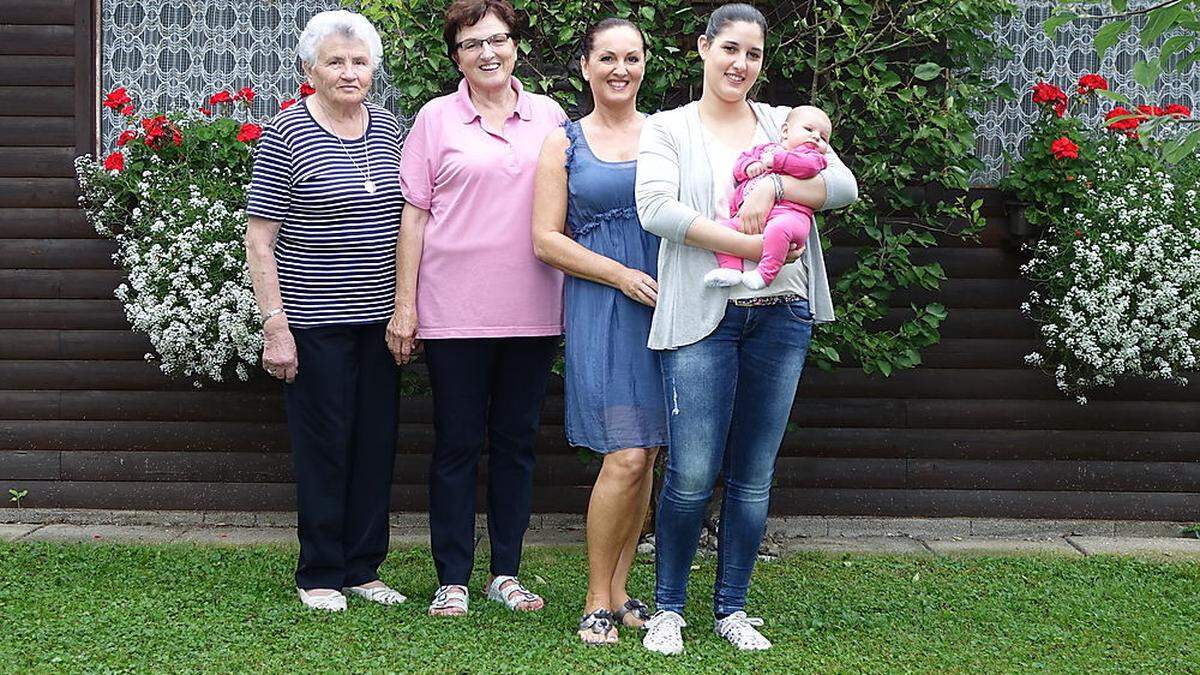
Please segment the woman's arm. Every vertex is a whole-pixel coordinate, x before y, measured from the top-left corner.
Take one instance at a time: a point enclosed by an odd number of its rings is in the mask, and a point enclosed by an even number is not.
[[[247,254],[247,263],[254,292],[260,312],[264,315],[283,308],[274,250],[281,222],[249,215],[245,239]],[[294,339],[290,331],[286,314],[278,312],[263,324],[264,338],[263,365],[272,375],[289,383],[293,382],[298,370],[298,362]]]
[[[645,123],[640,140],[635,193],[638,215],[644,229],[672,242],[728,253],[749,259],[758,259],[761,255],[761,237],[748,236],[720,225],[678,200],[681,169],[676,141],[669,128],[669,118],[662,114],[650,116]]]
[[[398,364],[408,363],[417,345],[418,321],[416,303],[416,297],[418,274],[423,248],[424,230],[430,215],[429,211],[416,206],[409,202],[404,205],[401,217],[401,223],[396,249],[396,273],[395,310],[386,330],[386,341]]]
[[[538,259],[570,275],[610,286],[621,291],[632,300],[650,306],[656,305],[657,285],[653,278],[639,270],[631,269],[614,260],[591,251],[566,235],[565,228],[568,194],[568,176],[565,166],[566,152],[569,142],[564,132],[560,128],[547,137],[540,154],[536,177],[532,224],[533,251]]]

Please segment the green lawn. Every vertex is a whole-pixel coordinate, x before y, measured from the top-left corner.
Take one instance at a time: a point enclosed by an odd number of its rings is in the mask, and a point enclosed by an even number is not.
[[[340,615],[317,614],[300,607],[290,584],[294,550],[286,547],[222,548],[177,545],[163,546],[0,544],[0,661],[5,671],[251,671],[600,672],[948,672],[1049,671],[1196,672],[1199,668],[1200,570],[1195,563],[1165,563],[1133,559],[1028,557],[994,558],[881,557],[804,555],[758,565],[749,610],[768,619],[764,631],[775,643],[774,651],[742,656],[712,634],[709,608],[715,560],[701,559],[695,572],[684,656],[669,658],[649,655],[630,631],[615,648],[579,646],[573,631],[584,589],[585,559],[580,549],[534,549],[527,553],[522,578],[549,601],[541,614],[516,616],[474,595],[471,615],[464,619],[432,619],[423,613],[435,584],[428,550],[417,548],[394,551],[383,576],[412,598],[407,604],[390,609],[351,600],[350,611]],[[654,566],[643,563],[635,567],[632,589],[649,600]],[[473,592],[484,580],[477,570]]]

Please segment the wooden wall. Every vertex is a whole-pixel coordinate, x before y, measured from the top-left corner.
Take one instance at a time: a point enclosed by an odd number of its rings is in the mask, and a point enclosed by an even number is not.
[[[267,380],[203,390],[167,378],[143,359],[149,343],[130,332],[112,292],[121,277],[110,261],[114,245],[96,236],[75,208],[72,157],[92,150],[95,107],[91,0],[0,0],[0,496],[10,488],[29,490],[24,505],[42,507],[287,510],[293,507],[290,463],[277,387]],[[853,368],[805,373],[781,457],[772,509],[779,514],[853,514],[1194,520],[1200,512],[1200,388],[1137,385],[1099,396],[1086,409],[1060,396],[1048,377],[1023,365],[1022,356],[1033,348],[1035,332],[1017,309],[1028,288],[1017,276],[1018,257],[1007,248],[998,197],[988,194],[992,223],[980,245],[948,242],[917,257],[941,261],[950,277],[938,298],[952,309],[940,344],[925,353],[925,366],[884,379],[868,377]],[[536,508],[543,511],[583,511],[594,471],[563,441],[561,387],[546,402],[537,473]],[[397,510],[424,509],[427,453],[432,442],[427,398],[404,400],[393,504]],[[850,250],[830,253],[834,270],[849,264]],[[896,298],[897,308],[929,296],[914,294]]]

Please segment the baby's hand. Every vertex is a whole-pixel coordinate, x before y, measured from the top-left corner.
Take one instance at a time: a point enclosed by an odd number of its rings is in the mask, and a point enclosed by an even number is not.
[[[762,161],[756,161],[747,166],[746,171],[747,175],[752,178],[759,176],[767,172],[767,168]]]
[[[763,152],[760,156],[760,160],[764,167],[768,169],[772,169],[774,164],[774,160],[775,152],[767,150]]]

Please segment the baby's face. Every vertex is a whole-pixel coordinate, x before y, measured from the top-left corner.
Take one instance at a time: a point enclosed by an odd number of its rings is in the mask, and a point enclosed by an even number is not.
[[[783,145],[789,149],[794,149],[806,143],[810,143],[822,151],[826,150],[831,132],[831,124],[826,116],[814,113],[800,112],[790,116],[781,129],[781,140]]]

